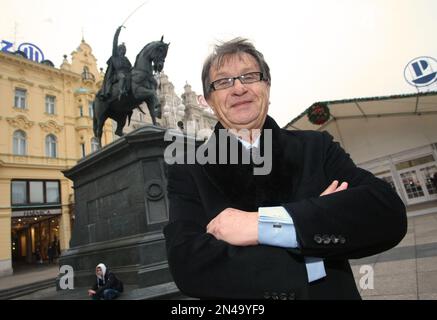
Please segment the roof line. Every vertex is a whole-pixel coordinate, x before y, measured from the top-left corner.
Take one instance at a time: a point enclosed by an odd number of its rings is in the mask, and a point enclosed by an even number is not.
[[[386,96],[379,96],[367,97],[347,99],[336,100],[326,101],[319,101],[315,102],[310,106],[304,110],[301,114],[296,117],[282,128],[286,128],[292,125],[301,118],[306,115],[308,110],[314,105],[320,103],[329,105],[345,103],[356,103],[366,101],[374,101],[394,99],[399,99],[413,97],[428,96],[437,95],[437,91],[429,91],[427,92],[420,92],[409,94],[398,94]]]

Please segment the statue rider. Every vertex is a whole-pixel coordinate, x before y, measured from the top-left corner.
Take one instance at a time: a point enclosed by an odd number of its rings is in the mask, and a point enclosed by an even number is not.
[[[132,68],[131,64],[127,57],[125,56],[126,52],[126,47],[123,43],[118,46],[118,39],[122,26],[118,27],[114,36],[112,56],[110,58],[107,62],[108,67],[104,77],[104,81],[101,92],[100,97],[103,101],[107,100],[111,97],[112,89],[113,84],[118,81],[118,99],[120,100],[122,96],[128,93],[130,88],[128,76]]]

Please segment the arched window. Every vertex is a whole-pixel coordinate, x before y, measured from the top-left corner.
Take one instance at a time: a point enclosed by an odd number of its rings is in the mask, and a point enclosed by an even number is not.
[[[84,80],[89,79],[89,68],[86,66],[84,66],[83,69],[82,77]]]
[[[52,158],[56,158],[57,156],[57,140],[56,136],[50,134],[46,136],[46,156]]]
[[[97,138],[93,137],[91,140],[91,152],[95,152],[95,151],[99,150],[99,144]]]
[[[93,74],[91,73],[90,72],[88,67],[86,66],[83,67],[82,78],[84,80],[90,80],[95,81],[95,78]]]
[[[16,155],[26,155],[26,134],[24,131],[20,130],[16,130],[13,135],[13,154]]]

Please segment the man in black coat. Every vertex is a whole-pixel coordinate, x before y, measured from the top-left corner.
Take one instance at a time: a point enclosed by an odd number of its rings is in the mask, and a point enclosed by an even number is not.
[[[115,276],[115,274],[108,270],[105,264],[101,263],[96,266],[96,281],[92,287],[92,288],[88,290],[88,295],[94,300],[111,300],[117,298],[123,291],[123,285],[122,281]]]
[[[202,78],[205,98],[219,120],[210,139],[202,147],[209,161],[190,164],[175,164],[168,167],[169,224],[164,228],[170,271],[179,289],[187,295],[200,298],[273,299],[360,299],[348,260],[373,255],[392,248],[404,237],[407,227],[405,206],[388,184],[355,165],[338,143],[327,132],[301,131],[289,131],[279,128],[275,121],[267,115],[271,80],[269,68],[262,55],[249,41],[238,38],[216,47],[215,52],[207,58],[203,67]],[[224,132],[228,135],[226,139],[216,138]]]

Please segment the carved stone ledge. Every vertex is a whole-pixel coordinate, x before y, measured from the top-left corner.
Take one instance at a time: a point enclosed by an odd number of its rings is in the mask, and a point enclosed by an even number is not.
[[[34,122],[29,120],[23,115],[19,115],[13,118],[11,117],[6,118],[6,119],[9,124],[10,125],[16,128],[26,130],[30,128],[34,125]]]
[[[61,90],[57,88],[52,85],[39,85],[39,88],[52,91],[59,93],[61,93]]]
[[[27,80],[24,77],[20,78],[8,77],[8,80],[13,81],[24,84],[30,86],[34,86],[34,83]]]
[[[57,134],[61,132],[63,128],[63,126],[59,125],[54,121],[52,120],[47,120],[49,121],[39,123],[40,127],[46,132],[48,133],[52,133]]]

